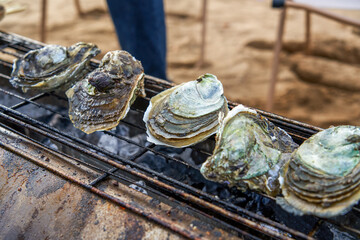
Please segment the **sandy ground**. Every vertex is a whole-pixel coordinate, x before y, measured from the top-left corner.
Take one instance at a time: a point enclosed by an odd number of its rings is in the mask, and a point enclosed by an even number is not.
[[[280,11],[270,8],[270,0],[208,0],[208,23],[206,43],[206,65],[199,69],[196,64],[199,60],[200,48],[201,14],[201,0],[165,0],[168,47],[168,74],[170,79],[176,83],[189,81],[206,72],[215,74],[223,82],[226,97],[230,100],[265,110],[273,54],[272,50]],[[279,80],[276,89],[275,107],[273,112],[287,117],[322,127],[344,124],[360,125],[360,30],[316,16],[312,17],[312,49],[310,54],[305,54],[302,47],[304,36],[304,12],[297,10],[290,10],[287,15],[284,50],[281,54]],[[108,51],[120,48],[105,1],[91,0],[81,1],[82,10],[86,13],[84,17],[78,17],[73,0],[53,0],[48,3],[47,43],[70,45],[79,41],[93,42],[102,49],[102,55]],[[18,0],[17,2],[27,6],[26,11],[6,16],[0,23],[0,30],[12,32],[34,39],[40,40],[40,0],[34,1]],[[334,12],[356,19],[360,19],[360,11],[345,11],[337,10]]]

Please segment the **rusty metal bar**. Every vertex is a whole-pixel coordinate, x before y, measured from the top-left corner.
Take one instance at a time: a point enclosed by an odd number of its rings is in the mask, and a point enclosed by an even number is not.
[[[100,182],[104,180],[109,176],[111,175],[108,173],[113,173],[117,170],[119,169],[115,167],[113,167],[113,168],[109,170],[110,171],[104,173],[104,174],[95,179],[91,182],[90,181],[89,185],[94,186]]]
[[[104,173],[104,174],[100,176],[96,179],[91,182],[91,183],[89,184],[93,186],[97,184],[108,177],[111,174],[107,173]],[[141,156],[142,155],[148,151],[145,149],[142,150],[142,151],[132,157],[132,160],[137,158]],[[119,169],[115,167],[113,168],[108,172],[113,173],[114,173],[114,172]],[[153,143],[152,145],[154,145]]]
[[[284,31],[286,15],[286,8],[285,6],[282,10],[281,8],[279,23],[278,27],[277,36],[274,48],[274,55],[272,67],[271,71],[270,84],[268,94],[266,109],[268,111],[272,111],[273,109],[274,96],[277,77],[279,64],[279,59],[280,53],[282,46],[282,40]]]
[[[145,181],[158,186],[163,189],[170,191],[176,196],[212,211],[225,217],[251,228],[270,236],[279,238],[280,239],[288,239],[290,238],[250,220],[228,211],[223,208],[206,201],[187,193],[182,190],[152,178],[140,172],[136,171],[114,161],[90,151],[70,142],[58,137],[31,124],[25,123],[18,120],[3,113],[0,113],[0,116],[12,122],[52,139],[83,153],[100,160],[106,163],[145,180]],[[292,229],[266,218],[241,208],[237,207],[237,212],[247,213],[250,217],[254,217],[259,220],[288,232],[293,235],[306,239],[313,239],[302,233]],[[45,126],[42,123],[27,117],[8,108],[0,105],[0,108],[7,112],[20,116],[35,123],[34,125]],[[200,191],[195,189],[195,192],[200,195],[201,194],[208,197],[208,195]],[[179,185],[184,185],[181,183],[176,182],[178,181],[171,179]],[[58,134],[63,135],[58,130],[54,129]],[[163,177],[162,174],[158,174],[159,177]],[[47,128],[52,128],[48,126]]]

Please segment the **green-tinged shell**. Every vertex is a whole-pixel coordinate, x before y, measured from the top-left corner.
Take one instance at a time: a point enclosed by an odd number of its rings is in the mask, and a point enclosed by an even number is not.
[[[352,206],[358,202],[360,198],[360,127],[350,126],[340,126],[327,129],[314,135],[303,143],[293,154],[290,162],[285,165],[283,173],[283,181],[282,190],[284,197],[277,199],[277,202],[287,210],[296,214],[310,214],[322,217],[330,217],[345,213],[350,210]]]
[[[89,71],[89,60],[101,52],[100,51],[95,44],[79,42],[67,48],[57,45],[49,45],[39,49],[30,51],[21,58],[14,61],[10,82],[15,87],[21,87],[24,93],[30,90],[36,90],[41,92],[45,92],[55,90],[65,90],[69,87],[76,81],[84,77]]]
[[[286,132],[275,126],[265,118],[258,114],[255,110],[239,105],[231,110],[226,118],[222,122],[216,137],[216,145],[213,154],[203,164],[200,171],[209,180],[226,183],[232,186],[236,186],[244,190],[248,187],[252,189],[262,191],[271,195],[275,195],[279,193],[280,188],[279,179],[279,171],[285,162],[290,159],[290,154],[297,146]]]
[[[151,99],[149,106],[146,111],[143,119],[146,124],[148,137],[148,141],[161,145],[165,145],[173,147],[183,147],[195,144],[204,140],[208,137],[216,132],[219,126],[219,115],[226,115],[228,111],[227,101],[223,94],[223,88],[221,83],[213,74],[205,74],[196,80],[181,84],[158,94]]]
[[[144,84],[144,71],[141,63],[126,51],[113,51],[107,53],[103,58],[98,68],[89,74],[82,80],[78,82],[66,92],[69,102],[69,116],[75,127],[89,134],[95,131],[109,130],[117,126],[120,120],[125,117],[131,105],[138,95],[145,97]]]

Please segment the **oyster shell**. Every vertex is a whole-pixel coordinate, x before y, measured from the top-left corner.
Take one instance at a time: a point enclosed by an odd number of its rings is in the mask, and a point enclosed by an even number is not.
[[[316,134],[305,141],[293,154],[290,162],[285,165],[283,173],[283,177],[282,192],[285,198],[277,198],[277,202],[288,211],[299,215],[306,214],[312,214],[321,217],[330,217],[346,213],[360,198],[360,127],[350,126],[340,126],[327,129]]]
[[[219,122],[219,114],[227,115],[228,110],[227,101],[223,94],[223,88],[221,83],[213,74],[206,74],[193,81],[187,82],[162,92],[151,99],[149,106],[146,111],[143,119],[146,124],[148,137],[147,140],[156,144],[169,146],[178,148],[188,146],[202,141],[217,131]]]
[[[95,131],[108,130],[117,126],[120,120],[125,117],[131,105],[138,95],[145,97],[144,86],[144,72],[141,63],[126,51],[113,51],[107,53],[103,58],[98,68],[86,76],[83,80],[79,81],[71,88],[66,92],[69,102],[69,116],[75,127],[89,134]]]
[[[204,177],[210,180],[220,182],[227,183],[231,186],[236,186],[242,190],[251,189],[262,191],[270,195],[274,195],[278,194],[280,189],[279,179],[279,171],[285,162],[290,159],[290,154],[297,146],[289,135],[283,130],[275,126],[265,118],[258,114],[255,110],[245,107],[241,104],[232,109],[229,113],[222,121],[216,137],[216,145],[212,155],[204,162],[200,170]]]
[[[49,45],[39,49],[30,51],[21,58],[14,61],[10,82],[15,87],[21,87],[24,93],[31,89],[35,89],[43,92],[55,90],[61,88],[60,90],[65,90],[75,81],[81,78],[89,72],[88,66],[90,59],[100,53],[100,51],[95,44],[79,42],[67,48],[59,45]]]

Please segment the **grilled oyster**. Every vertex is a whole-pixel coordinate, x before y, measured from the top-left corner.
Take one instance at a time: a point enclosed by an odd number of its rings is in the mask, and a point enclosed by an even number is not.
[[[285,198],[277,198],[277,202],[285,209],[290,212],[300,215],[305,214],[312,214],[321,217],[330,217],[346,213],[360,198],[360,127],[350,126],[337,126],[320,132],[314,135],[304,142],[293,154],[291,160],[284,166],[283,177],[282,192]]]
[[[219,114],[227,114],[228,110],[227,101],[223,94],[223,88],[221,83],[213,74],[205,74],[196,80],[181,84],[165,91],[153,97],[150,102],[149,106],[146,111],[143,119],[146,124],[148,137],[148,141],[161,145],[165,145],[173,147],[185,147],[202,141],[217,131]]]
[[[44,92],[58,89],[65,90],[75,81],[86,75],[89,71],[88,67],[90,59],[100,53],[100,51],[95,44],[79,42],[67,48],[57,45],[49,45],[39,49],[30,51],[21,58],[14,61],[10,82],[15,87],[21,87],[24,93],[31,89],[35,89]]]
[[[203,164],[200,170],[204,177],[210,180],[220,182],[227,183],[231,186],[236,186],[245,191],[247,187],[265,192],[270,195],[274,195],[278,194],[280,189],[279,179],[279,171],[285,162],[290,159],[290,154],[297,146],[289,135],[283,130],[275,126],[265,118],[259,115],[255,110],[239,105],[230,111],[226,118],[223,119],[216,137],[216,145],[213,154]]]
[[[144,72],[141,63],[126,51],[113,51],[107,53],[101,61],[99,67],[85,77],[66,92],[69,102],[69,116],[75,127],[89,134],[95,131],[108,130],[117,126],[120,120],[125,117],[131,105],[138,95],[145,97],[144,86]]]

